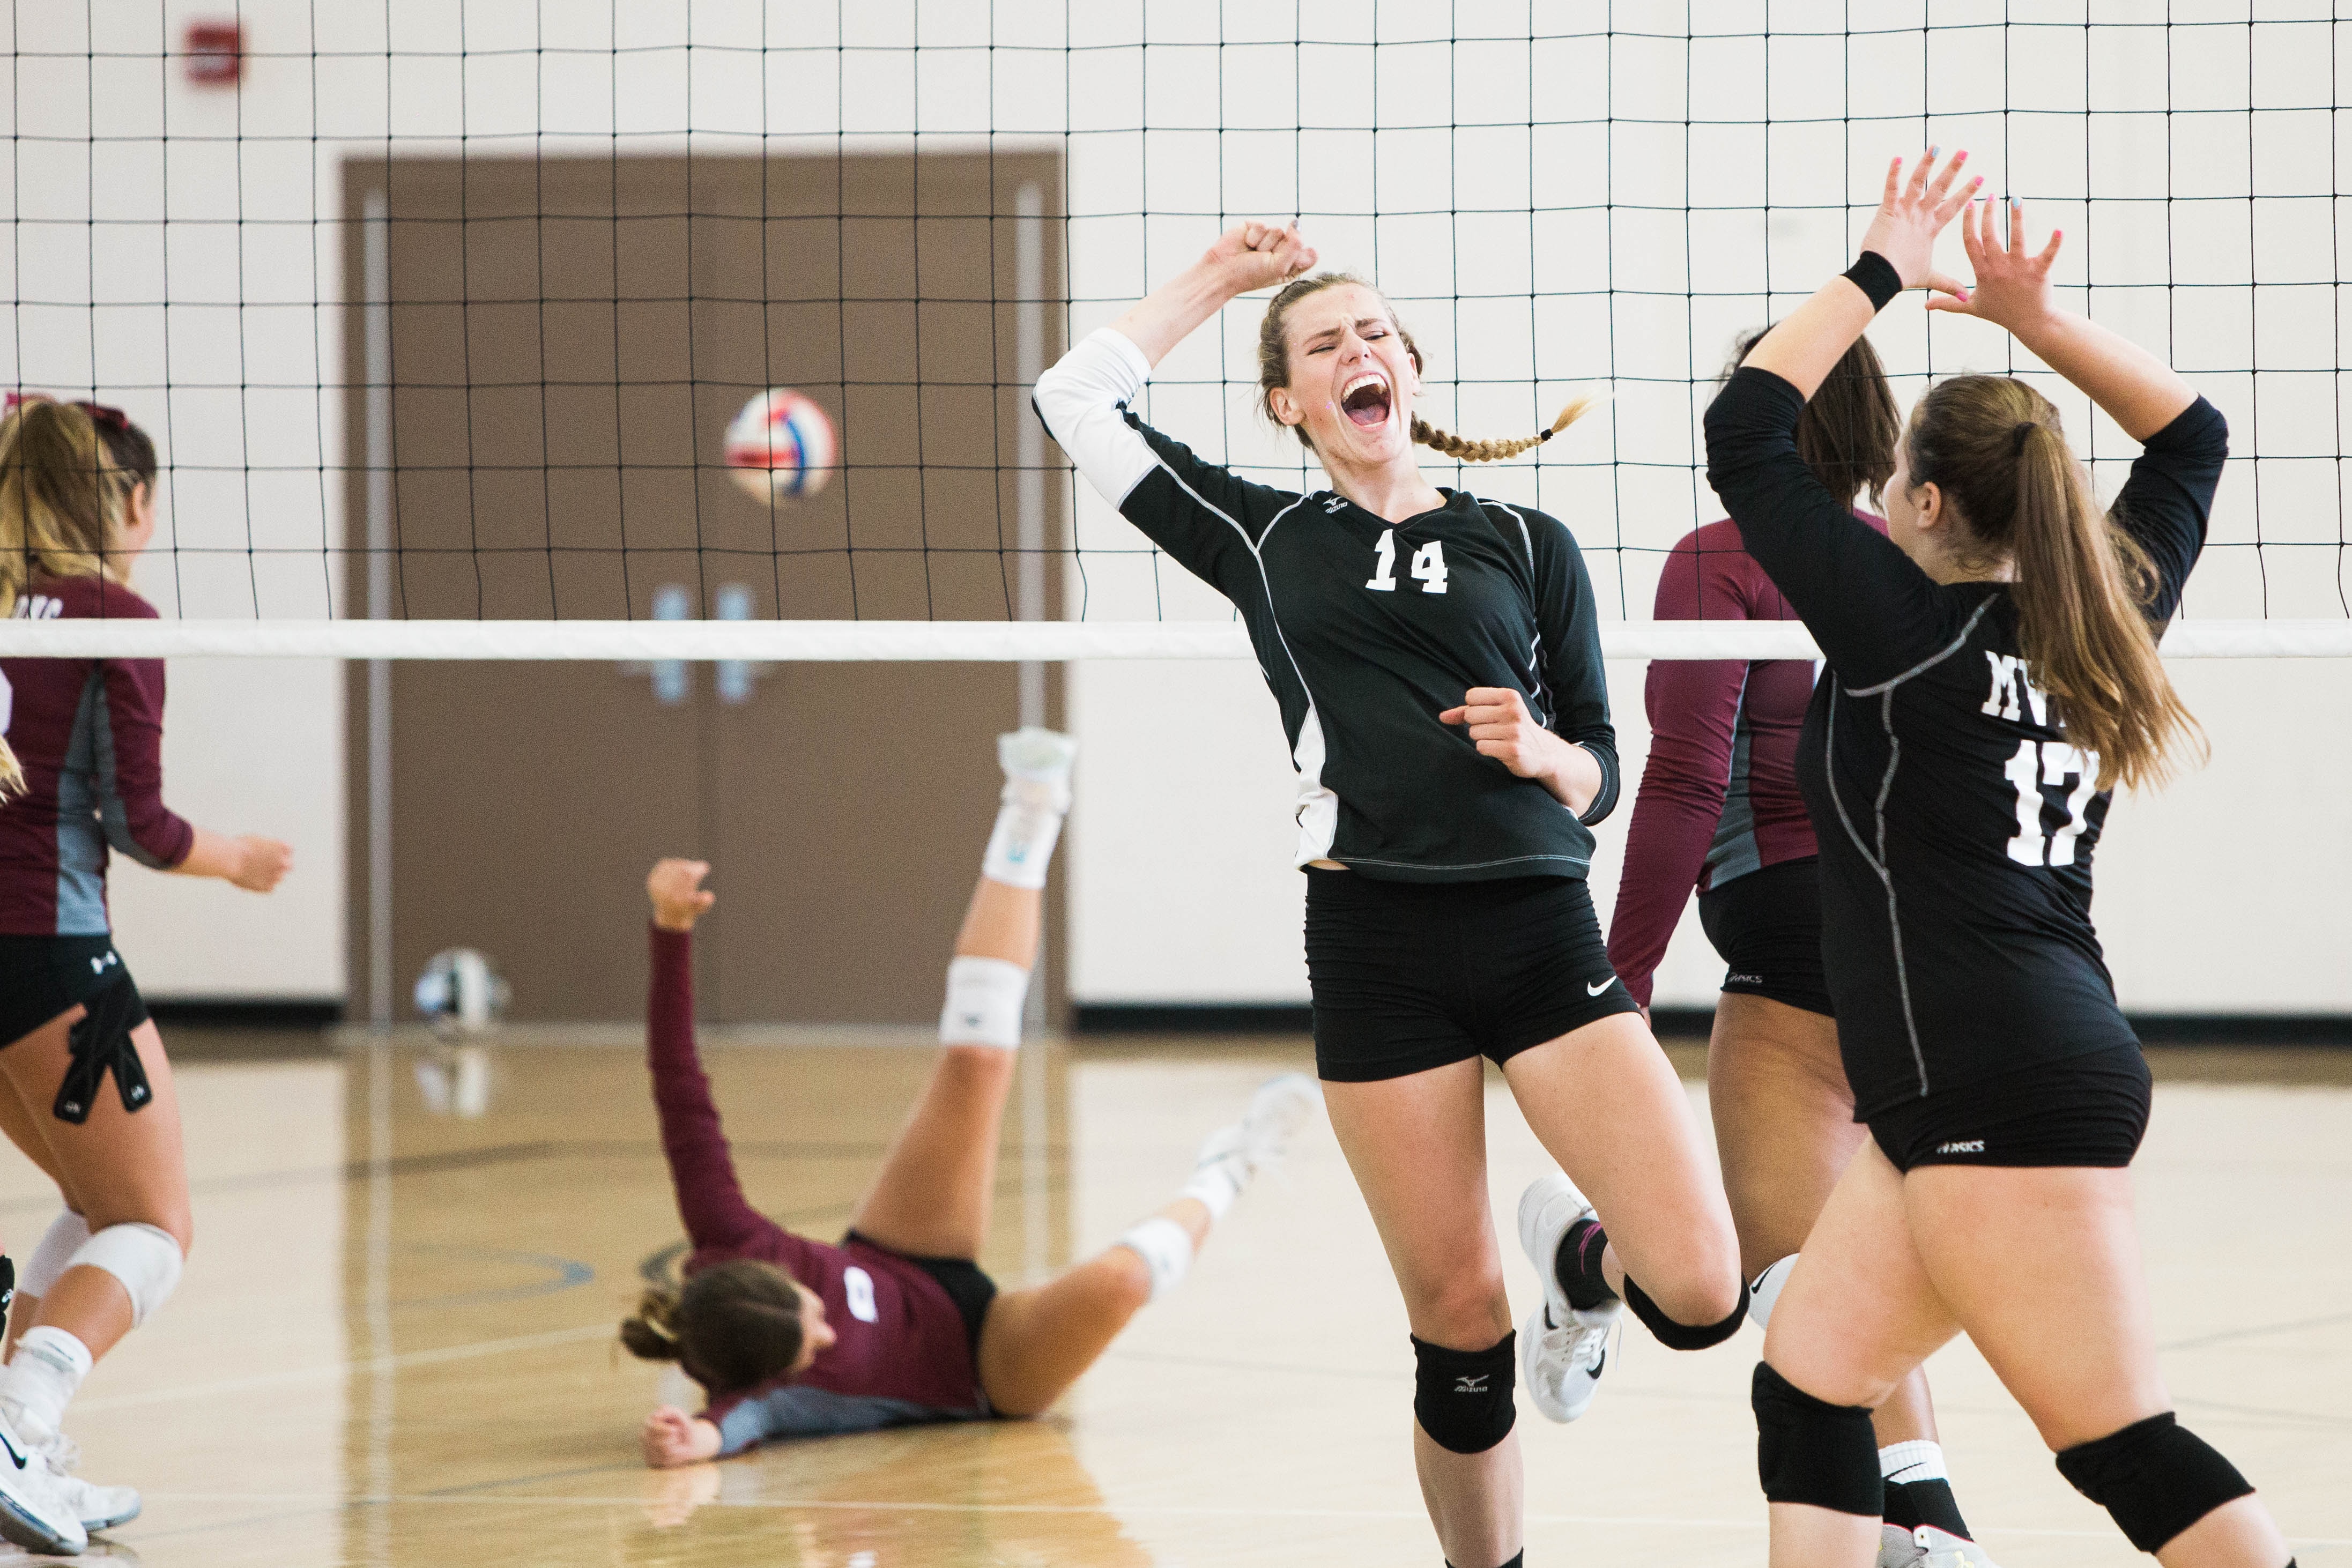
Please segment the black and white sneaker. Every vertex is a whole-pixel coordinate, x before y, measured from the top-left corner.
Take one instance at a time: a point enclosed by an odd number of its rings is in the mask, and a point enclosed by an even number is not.
[[[1591,1309],[1575,1309],[1558,1281],[1555,1261],[1563,1238],[1576,1220],[1593,1217],[1594,1209],[1565,1175],[1556,1173],[1538,1179],[1524,1191],[1517,1210],[1519,1239],[1543,1285],[1543,1302],[1520,1327],[1518,1344],[1521,1378],[1539,1412],[1553,1422],[1570,1423],[1585,1413],[1596,1393],[1622,1304],[1613,1299]]]

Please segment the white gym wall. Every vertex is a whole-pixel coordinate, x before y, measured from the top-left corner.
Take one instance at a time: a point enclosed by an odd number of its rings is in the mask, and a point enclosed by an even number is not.
[[[609,12],[509,0],[369,8],[245,0],[239,5],[17,8],[13,47],[63,55],[0,82],[12,101],[15,333],[0,343],[0,382],[101,392],[154,432],[174,472],[160,552],[139,577],[166,615],[311,615],[343,602],[317,542],[341,536],[340,287],[339,160],[399,134],[403,150],[600,150],[617,122],[630,151],[745,151],[760,131],[851,132],[847,146],[972,145],[971,127],[1070,141],[1070,274],[1080,334],[1197,254],[1224,215],[1307,214],[1326,262],[1378,274],[1430,356],[1429,415],[1475,435],[1531,431],[1573,385],[1612,380],[1618,401],[1530,463],[1476,472],[1475,487],[1559,513],[1585,544],[1605,612],[1645,616],[1660,549],[1717,509],[1691,472],[1697,402],[1680,378],[1717,367],[1734,331],[1786,308],[1844,261],[1853,225],[1836,204],[1873,189],[1884,155],[1915,150],[1929,100],[1937,141],[1971,146],[1993,189],[2154,198],[2102,206],[2085,239],[2080,201],[2043,202],[2035,217],[2068,227],[2074,278],[2096,277],[2100,316],[2173,352],[2266,462],[2233,464],[2213,532],[2219,545],[2252,540],[2258,476],[2268,542],[2341,540],[2335,423],[2330,35],[2271,22],[2252,59],[2243,26],[2103,31],[2089,60],[2080,27],[2010,33],[1995,26],[1920,35],[1916,3],[1869,7],[1874,36],[1842,41],[1843,5],[1773,5],[1775,41],[1675,38],[1686,7],[1616,5],[1617,38],[1526,41],[1526,5],[1456,5],[1450,51],[1419,7],[1306,5],[1294,49],[1288,9],[1170,3],[1069,10],[1055,0],[920,9],[920,101],[909,75],[916,8],[696,0],[691,9],[673,0],[622,7],[616,87]],[[1303,1001],[1299,876],[1289,868],[1291,777],[1271,702],[1250,664],[1092,664],[1072,672],[1069,711],[1085,744],[1070,839],[1072,992],[1083,1003]],[[2126,1006],[2194,1012],[2352,1011],[2336,895],[2351,872],[2352,665],[2277,662],[2175,665],[2215,745],[2210,767],[2115,813],[2101,865],[2099,915]],[[173,804],[206,825],[291,839],[298,873],[270,899],[124,869],[113,881],[118,926],[153,996],[332,998],[344,992],[341,682],[327,664],[178,661],[165,753]],[[1171,359],[1152,418],[1209,455],[1297,476],[1298,456],[1250,415],[1255,306],[1245,302]],[[1162,561],[1080,486],[1083,612],[1091,619],[1223,616],[1214,596]],[[2340,550],[2224,548],[2210,554],[2189,594],[2190,614],[2339,617]],[[1874,332],[1909,397],[1924,371],[2005,365],[1999,335],[1903,304]],[[237,92],[193,88],[159,52],[215,9],[242,16],[251,54]],[[1637,664],[1612,669],[1628,795],[1602,833],[1594,894],[1607,911],[1645,744]],[[1705,1004],[1720,969],[1688,920],[1659,977],[1662,1004]],[[2093,437],[2110,491],[2130,446],[2109,426]],[[2079,20],[2080,6],[2011,0],[2011,21]],[[2210,293],[2147,285],[2243,281],[2253,267],[2266,287]],[[2166,109],[2214,112],[2168,146]],[[1775,217],[1738,210],[1769,183]],[[248,570],[247,542],[289,549]],[[857,48],[835,67],[835,17]]]

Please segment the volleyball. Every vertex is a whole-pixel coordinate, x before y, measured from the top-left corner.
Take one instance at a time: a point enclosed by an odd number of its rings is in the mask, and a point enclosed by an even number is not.
[[[763,503],[811,496],[824,489],[835,464],[836,445],[833,424],[820,405],[795,390],[776,387],[751,398],[730,423],[725,438],[724,459],[733,477],[747,493]]]

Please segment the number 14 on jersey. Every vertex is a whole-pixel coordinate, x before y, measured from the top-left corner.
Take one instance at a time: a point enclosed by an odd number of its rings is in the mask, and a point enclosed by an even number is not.
[[[1423,585],[1423,592],[1440,594],[1446,592],[1447,572],[1441,541],[1433,540],[1416,548],[1410,565],[1410,575]],[[1394,591],[1398,585],[1395,571],[1397,550],[1393,528],[1384,531],[1376,545],[1376,572],[1364,587],[1374,591]]]

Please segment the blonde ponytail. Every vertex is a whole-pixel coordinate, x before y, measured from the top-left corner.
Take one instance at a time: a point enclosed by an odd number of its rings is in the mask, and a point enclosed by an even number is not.
[[[1602,401],[1597,393],[1580,394],[1565,405],[1549,427],[1530,437],[1505,440],[1486,440],[1473,442],[1434,427],[1417,415],[1410,422],[1411,439],[1462,462],[1481,463],[1508,459],[1548,441]]]
[[[1411,333],[1397,318],[1392,305],[1367,280],[1349,273],[1332,271],[1301,277],[1276,291],[1261,322],[1258,348],[1260,410],[1268,420],[1280,424],[1272,406],[1271,392],[1288,385],[1289,372],[1286,323],[1289,312],[1299,301],[1333,286],[1361,287],[1381,298],[1417,373],[1423,361]],[[1570,401],[1549,428],[1534,436],[1511,440],[1472,441],[1440,430],[1415,415],[1408,428],[1412,441],[1465,462],[1489,462],[1510,458],[1547,441],[1603,400],[1601,394],[1586,393]],[[1290,426],[1301,444],[1312,450],[1313,444],[1303,424]]]
[[[1957,505],[1964,530],[1989,551],[2013,559],[2019,645],[2031,680],[2050,695],[2074,745],[2098,757],[2100,789],[2156,785],[2170,776],[2178,751],[2204,755],[2203,733],[2168,680],[2147,612],[2158,583],[2146,551],[2097,508],[2087,473],[2065,442],[2056,408],[2026,383],[2004,377],[1962,376],[1940,383],[1920,401],[1907,436],[1911,484],[1937,483]]]

